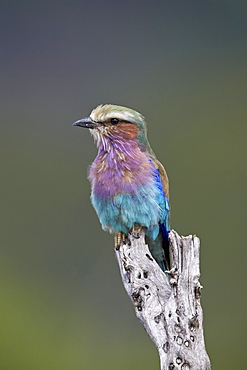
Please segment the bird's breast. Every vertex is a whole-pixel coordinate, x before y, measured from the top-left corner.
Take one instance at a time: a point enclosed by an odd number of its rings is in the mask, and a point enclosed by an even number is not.
[[[92,186],[92,191],[95,196],[105,199],[120,194],[135,194],[140,187],[147,185],[154,181],[154,167],[152,163],[145,152],[142,152],[136,145],[134,148],[129,145],[122,146],[118,143],[114,146],[112,146],[111,150],[107,152],[100,151],[92,164],[90,168],[89,176]]]

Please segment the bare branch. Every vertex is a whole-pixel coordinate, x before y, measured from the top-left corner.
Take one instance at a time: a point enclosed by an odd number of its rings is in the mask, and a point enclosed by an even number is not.
[[[211,370],[210,363],[205,347],[203,333],[203,318],[202,309],[200,304],[201,286],[199,282],[200,273],[199,266],[199,255],[200,241],[196,236],[180,237],[173,229],[170,233],[170,251],[172,263],[172,269],[165,275],[151,255],[142,233],[140,239],[136,239],[129,235],[130,245],[124,244],[114,251],[119,264],[123,284],[135,308],[136,315],[139,319],[157,348],[160,356],[161,370],[169,370],[176,369]]]

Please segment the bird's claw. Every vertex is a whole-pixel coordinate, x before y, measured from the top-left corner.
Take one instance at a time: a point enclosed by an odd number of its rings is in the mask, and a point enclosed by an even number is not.
[[[126,234],[123,234],[125,233],[119,231],[116,235],[115,233],[114,242],[115,248],[118,250],[121,244],[124,243],[126,244],[128,242],[128,238],[127,238]]]
[[[131,234],[135,239],[139,239],[141,235],[141,231],[143,227],[139,224],[135,224],[131,229]]]

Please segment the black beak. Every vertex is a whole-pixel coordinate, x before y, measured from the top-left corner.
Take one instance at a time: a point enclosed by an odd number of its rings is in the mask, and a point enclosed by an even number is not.
[[[71,125],[76,126],[92,129],[96,128],[101,125],[101,124],[92,120],[91,117],[85,117],[87,118],[83,118],[79,120],[78,120]]]

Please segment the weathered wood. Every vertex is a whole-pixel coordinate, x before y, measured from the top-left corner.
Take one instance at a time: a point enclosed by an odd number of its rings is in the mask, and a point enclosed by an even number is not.
[[[200,242],[197,236],[180,237],[173,229],[169,234],[170,242],[170,251],[172,267],[167,276],[160,268],[152,257],[144,239],[144,232],[138,240],[129,234],[130,244],[123,244],[114,251],[118,261],[124,286],[134,306],[136,314],[157,348],[160,358],[161,370],[169,370],[176,369],[211,370],[210,363],[205,347],[203,333],[203,318],[202,309],[200,304],[201,286],[199,282],[200,273],[199,268],[199,254]]]

